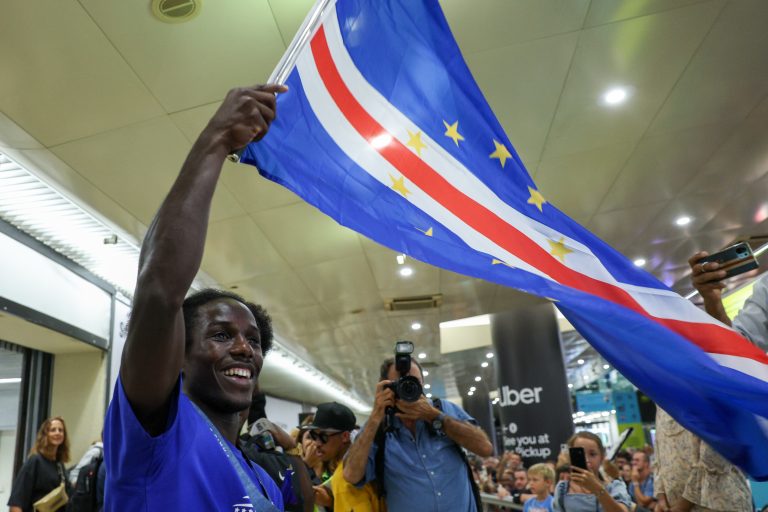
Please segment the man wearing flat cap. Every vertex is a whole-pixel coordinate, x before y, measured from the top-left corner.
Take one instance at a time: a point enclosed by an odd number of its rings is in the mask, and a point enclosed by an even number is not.
[[[303,428],[309,431],[309,435],[316,448],[316,453],[332,472],[332,476],[322,484],[314,487],[316,504],[323,506],[330,510],[363,512],[364,511],[379,512],[385,510],[371,483],[359,488],[348,483],[343,476],[342,460],[351,443],[351,432],[357,428],[355,415],[349,408],[336,402],[329,402],[318,405],[313,422]]]

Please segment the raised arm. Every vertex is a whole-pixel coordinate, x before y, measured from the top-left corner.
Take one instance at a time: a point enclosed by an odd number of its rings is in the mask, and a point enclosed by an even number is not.
[[[179,376],[184,361],[185,335],[181,308],[186,294],[201,264],[212,198],[226,157],[229,153],[263,137],[275,115],[275,93],[286,90],[283,86],[268,85],[232,90],[199,136],[186,159],[176,180],[150,226],[142,246],[132,312],[120,370],[123,387],[138,419],[150,434],[155,435],[164,431],[170,396]]]
[[[358,484],[365,477],[369,453],[373,445],[376,434],[385,416],[386,407],[393,407],[395,402],[393,391],[385,386],[391,382],[384,379],[377,385],[373,411],[371,415],[345,456],[343,467],[343,476],[346,481],[352,484]]]

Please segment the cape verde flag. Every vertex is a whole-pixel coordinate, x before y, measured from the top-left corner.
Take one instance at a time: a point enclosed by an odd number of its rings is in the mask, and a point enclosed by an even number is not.
[[[278,98],[279,117],[264,140],[247,147],[241,160],[257,166],[263,175],[287,187],[337,221],[390,248],[430,264],[555,300],[559,309],[606,360],[680,422],[758,480],[768,479],[768,356],[642,270],[550,204],[537,189],[470,74],[436,0],[338,0],[323,10],[286,81],[291,90]]]

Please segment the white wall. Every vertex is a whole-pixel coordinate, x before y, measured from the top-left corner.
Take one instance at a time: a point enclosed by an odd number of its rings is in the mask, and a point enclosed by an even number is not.
[[[2,430],[0,433],[0,507],[5,507],[10,495],[12,484],[12,473],[15,448],[16,430]]]
[[[54,359],[51,415],[63,417],[67,425],[72,459],[69,464],[75,463],[79,460],[93,441],[99,438],[102,430],[105,412],[106,374],[107,358],[105,352],[94,352],[67,354],[57,354]]]
[[[290,433],[290,431],[298,425],[298,418],[303,409],[302,405],[298,403],[277,398],[267,395],[266,400],[265,411],[268,419]]]

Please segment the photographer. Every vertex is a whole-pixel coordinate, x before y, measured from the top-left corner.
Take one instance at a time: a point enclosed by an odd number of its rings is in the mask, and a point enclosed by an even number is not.
[[[486,435],[469,415],[459,407],[445,400],[431,402],[422,393],[413,401],[407,401],[397,396],[392,386],[407,374],[423,385],[422,371],[419,364],[408,357],[409,363],[405,371],[399,372],[392,357],[382,364],[380,374],[382,380],[377,384],[374,408],[370,417],[345,458],[343,474],[347,481],[359,486],[374,480],[385,496],[388,512],[396,512],[417,510],[425,512],[431,511],[472,512],[478,510],[473,489],[473,483],[462,447],[483,457],[492,455],[492,446]],[[387,409],[397,411],[388,416]]]

